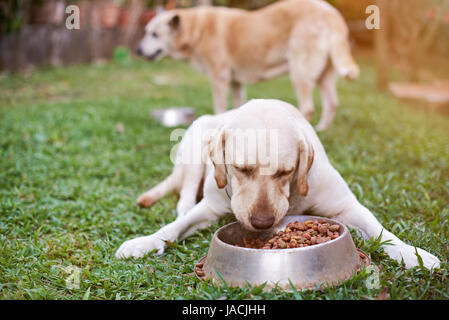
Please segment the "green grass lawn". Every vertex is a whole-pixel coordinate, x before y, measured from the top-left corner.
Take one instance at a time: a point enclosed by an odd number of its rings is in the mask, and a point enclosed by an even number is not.
[[[328,131],[319,134],[331,161],[363,204],[373,211],[383,225],[408,243],[418,246],[436,255],[444,262],[442,270],[430,272],[417,267],[409,270],[385,256],[375,240],[366,242],[355,236],[355,244],[370,254],[374,264],[381,267],[379,288],[367,289],[366,282],[369,272],[365,270],[336,288],[321,291],[287,292],[277,289],[265,293],[261,287],[230,288],[199,281],[192,275],[194,263],[206,253],[215,228],[234,220],[231,215],[211,227],[169,247],[164,255],[124,261],[115,259],[115,251],[123,241],[141,235],[151,234],[175,218],[176,196],[168,196],[149,209],[138,209],[135,198],[170,173],[172,166],[169,159],[171,129],[165,128],[149,116],[150,109],[172,106],[194,106],[198,114],[212,113],[210,85],[206,78],[181,63],[166,61],[150,64],[139,60],[124,66],[111,63],[93,66],[77,66],[38,71],[30,75],[1,75],[0,81],[0,299],[218,299],[375,299],[383,289],[394,299],[449,299],[448,259],[449,255],[449,119],[435,114],[414,111],[391,97],[375,91],[373,70],[367,62],[362,64],[362,77],[355,82],[339,81],[340,106],[334,124]],[[277,98],[297,104],[287,76],[276,80],[249,86],[249,98]],[[66,288],[67,273],[63,268],[75,266],[81,269],[80,289]],[[316,95],[317,111],[313,123],[318,121],[320,101]],[[125,131],[117,130],[117,123],[122,123]]]

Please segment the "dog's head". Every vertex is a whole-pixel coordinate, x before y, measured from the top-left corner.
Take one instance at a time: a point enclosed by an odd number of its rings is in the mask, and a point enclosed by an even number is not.
[[[169,56],[176,59],[181,59],[185,58],[185,52],[187,48],[186,43],[191,40],[185,38],[189,36],[190,32],[189,28],[188,19],[183,20],[182,16],[184,15],[182,10],[171,10],[158,13],[145,27],[145,34],[137,49],[137,54],[138,54],[151,61],[160,59],[166,56]]]
[[[285,115],[273,113],[274,110],[262,110],[256,110],[258,115],[251,116],[251,112],[242,113],[232,121],[226,125],[215,135],[209,140],[209,150],[210,158],[215,168],[215,179],[218,187],[223,188],[227,187],[232,189],[231,207],[238,221],[249,230],[260,230],[267,229],[277,224],[287,213],[289,206],[289,198],[292,188],[296,188],[300,195],[305,197],[308,193],[308,173],[312,165],[314,157],[314,150],[307,138],[295,123],[294,119],[285,119]]]

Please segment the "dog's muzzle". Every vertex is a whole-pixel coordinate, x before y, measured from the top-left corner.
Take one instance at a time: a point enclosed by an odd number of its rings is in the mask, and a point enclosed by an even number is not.
[[[146,56],[147,59],[151,61],[156,59],[162,52],[162,51],[163,50],[159,49],[157,50],[152,54],[148,56]]]
[[[268,215],[259,216],[255,215],[252,215],[250,219],[250,222],[253,227],[260,230],[267,229],[273,226],[273,224],[275,220],[274,216]]]

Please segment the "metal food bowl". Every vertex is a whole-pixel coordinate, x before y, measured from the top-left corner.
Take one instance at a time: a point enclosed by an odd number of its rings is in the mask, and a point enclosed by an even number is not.
[[[337,221],[322,217],[297,215],[299,216],[286,216],[275,228],[262,232],[252,232],[245,229],[237,222],[226,225],[216,231],[212,239],[207,256],[198,261],[194,269],[197,276],[201,279],[211,279],[215,283],[221,283],[220,275],[228,286],[245,286],[247,281],[252,285],[259,285],[266,282],[265,290],[278,286],[287,290],[291,289],[290,280],[296,289],[315,289],[319,283],[322,287],[335,285],[350,278],[361,268],[370,265],[370,259],[363,251],[356,249],[350,233],[346,226]],[[240,247],[235,245],[243,245],[243,238],[250,239],[258,238],[263,239],[271,238],[277,232],[285,229],[288,223],[296,221],[302,222],[314,219],[325,220],[332,224],[340,224],[340,236],[333,240],[307,247],[284,249],[256,249]]]
[[[156,109],[151,111],[151,115],[165,126],[168,127],[172,127],[182,125],[186,125],[192,123],[195,119],[195,113],[193,109],[189,107],[170,107],[172,108],[160,109]]]

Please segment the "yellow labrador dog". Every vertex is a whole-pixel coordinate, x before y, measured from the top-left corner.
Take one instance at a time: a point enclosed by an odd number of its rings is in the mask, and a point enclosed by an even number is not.
[[[382,233],[382,241],[390,240],[392,245],[385,245],[384,249],[390,257],[399,261],[403,259],[407,267],[419,265],[414,247],[406,244],[390,232],[384,229],[371,212],[358,201],[343,179],[330,163],[323,147],[313,128],[294,106],[278,100],[252,100],[239,108],[217,115],[202,116],[190,126],[180,142],[172,174],[159,184],[139,197],[138,202],[141,206],[149,207],[168,192],[176,190],[181,195],[177,206],[178,218],[153,234],[124,242],[116,253],[116,258],[141,257],[155,249],[157,254],[163,253],[166,241],[174,241],[185,238],[197,230],[203,228],[231,211],[240,223],[249,230],[262,230],[275,226],[285,215],[306,213],[335,219],[359,230],[364,237],[377,237]],[[430,268],[439,266],[438,258],[418,247],[417,252],[422,258],[425,267]],[[199,193],[203,197],[197,203]]]
[[[359,70],[351,55],[348,40],[348,29],[340,13],[325,1],[319,0],[286,0],[268,6],[260,10],[250,11],[220,7],[204,7],[174,10],[160,13],[146,26],[146,33],[137,50],[138,54],[152,60],[168,56],[189,61],[193,66],[207,74],[212,84],[215,114],[226,111],[228,91],[232,88],[234,107],[240,107],[246,100],[244,84],[253,83],[278,76],[288,72],[300,104],[300,110],[309,121],[314,110],[312,93],[315,83],[319,84],[323,109],[321,119],[317,126],[317,130],[324,130],[330,125],[336,112],[337,102],[336,82],[339,75],[351,79],[358,77]]]

